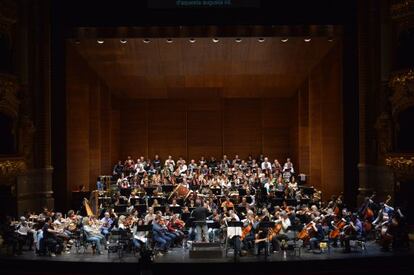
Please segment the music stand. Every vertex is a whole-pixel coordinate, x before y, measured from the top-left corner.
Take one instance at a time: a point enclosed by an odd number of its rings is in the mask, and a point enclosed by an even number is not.
[[[182,211],[181,207],[179,206],[170,206],[170,211],[175,214],[180,214]]]
[[[169,184],[167,185],[163,185],[161,186],[162,190],[162,192],[167,193],[165,194],[172,192],[174,190],[174,186]]]
[[[120,191],[120,195],[122,196],[129,197],[131,193],[131,188],[121,188]]]
[[[184,199],[182,198],[176,198],[177,204],[180,204],[178,205],[183,206],[184,204]]]
[[[298,187],[302,190],[302,193],[309,196],[313,196],[313,195],[315,191],[313,187],[301,186]]]
[[[153,195],[153,191],[157,188],[155,187],[144,187],[144,189],[146,193],[147,196],[151,196]]]
[[[134,206],[135,210],[137,210],[139,214],[145,214],[147,210],[147,206],[144,204],[138,204]]]
[[[225,252],[227,257],[228,245],[229,240],[233,239],[234,238],[240,238],[242,235],[242,230],[243,222],[237,221],[231,221],[227,222],[227,230],[226,243]],[[234,258],[235,262],[237,260],[237,256],[239,252],[237,249],[236,242],[237,242],[241,241],[236,239],[234,241]]]
[[[286,199],[286,204],[289,206],[295,206],[297,205],[297,201],[296,199],[288,198],[290,199]]]
[[[189,188],[190,190],[195,191],[199,189],[199,186],[197,185],[190,185]]]
[[[246,212],[247,213],[246,207],[242,206],[237,206],[236,210],[239,215],[246,216]]]
[[[221,193],[221,188],[212,188],[211,190],[214,195],[220,195]]]
[[[131,198],[130,201],[131,205],[135,205],[140,204],[140,198]]]
[[[265,259],[266,261],[269,253],[268,248],[268,246],[269,242],[268,237],[269,228],[273,228],[275,226],[275,222],[269,221],[262,221],[258,223],[258,227],[259,231],[260,229],[266,232],[265,245]]]
[[[271,201],[271,205],[274,206],[283,206],[283,203],[284,199],[280,198],[273,198]]]
[[[165,206],[156,206],[158,207],[154,207],[154,212],[161,211],[163,213],[165,213],[165,208],[166,210]]]
[[[275,197],[278,198],[283,198],[284,196],[284,191],[275,190]]]
[[[110,197],[98,197],[98,204],[103,206],[105,208],[111,205],[112,201],[112,198]]]
[[[127,209],[127,205],[115,205],[114,207],[114,211],[119,214],[123,214],[127,212],[126,209]]]
[[[190,218],[191,213],[182,213],[181,216],[181,221],[182,219],[185,223],[187,227],[187,224]]]
[[[239,189],[238,190],[240,198],[241,197],[245,196],[247,193],[246,194],[246,189],[241,188]]]

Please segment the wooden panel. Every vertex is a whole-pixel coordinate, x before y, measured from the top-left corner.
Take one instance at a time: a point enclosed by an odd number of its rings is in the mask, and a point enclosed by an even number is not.
[[[121,108],[121,122],[120,120],[121,128],[120,130],[121,134],[121,154],[120,158],[124,160],[130,155],[136,158],[147,155],[148,146],[147,142],[148,138],[147,123],[147,102],[137,100],[133,101],[125,100],[121,100],[120,104]],[[150,119],[154,119],[152,115]]]
[[[66,185],[69,192],[74,189],[80,184],[84,184],[89,182],[89,96],[89,88],[87,84],[88,78],[87,73],[79,74],[77,69],[85,67],[85,65],[77,54],[68,46],[67,65],[67,73],[66,78],[67,88],[67,181]]]
[[[61,183],[66,185],[68,190],[76,190],[81,185],[90,190],[95,189],[96,178],[102,174],[107,174],[111,172],[111,153],[110,134],[111,96],[108,88],[105,84],[80,56],[68,44],[66,89],[67,99],[67,183]]]
[[[124,159],[121,156],[121,116],[119,100],[115,97],[111,97],[111,109],[110,124],[111,134],[110,139],[111,161],[111,165],[114,165],[119,160]]]
[[[187,128],[188,152],[188,159],[198,159],[202,156],[208,157],[213,156],[219,159],[222,155],[222,133],[221,110],[221,102],[219,98],[218,99],[198,100],[194,100],[188,101]]]
[[[261,104],[261,100],[248,100],[244,99],[234,100],[224,99],[223,104],[223,153],[231,157],[238,153],[241,158],[247,158],[248,155],[260,155],[262,146],[261,127],[261,111],[260,113]]]
[[[301,87],[298,92],[298,103],[297,101],[298,109],[298,151],[299,156],[298,158],[299,166],[301,170],[300,171],[305,174],[310,175],[310,147],[309,118],[309,92],[308,81],[305,81]]]
[[[110,171],[112,166],[111,159],[111,144],[110,146],[111,138],[111,95],[108,89],[105,85],[101,85],[100,88],[101,95],[100,97],[101,101],[100,108],[101,130],[100,132],[101,146],[100,150],[101,152],[101,163],[100,170],[104,173],[104,171]]]
[[[98,80],[91,77],[90,79],[89,92],[89,174],[90,172],[89,182],[85,183],[85,185],[89,185],[88,189],[91,190],[95,189],[94,183],[97,177],[100,173],[101,163],[101,114],[100,110],[101,102],[101,97],[100,84]]]
[[[343,191],[343,158],[342,119],[342,105],[341,100],[342,96],[341,85],[341,54],[340,46],[336,45],[314,69],[310,75],[309,80],[309,120],[310,142],[310,166],[311,184],[321,189],[324,193],[325,198]]]
[[[276,158],[281,162],[285,160],[287,157],[291,157],[291,137],[291,128],[297,126],[293,124],[292,111],[292,104],[291,100],[282,98],[270,99],[262,100],[262,131],[263,135],[262,140],[263,145],[262,150],[263,153],[272,159]]]
[[[259,43],[255,37],[245,37],[241,43],[236,43],[234,38],[221,38],[219,43],[213,43],[210,38],[198,38],[196,43],[191,43],[185,38],[175,38],[173,43],[168,43],[162,38],[152,39],[150,44],[143,43],[141,39],[129,39],[126,44],[121,44],[118,39],[106,39],[104,44],[97,44],[95,40],[83,40],[76,48],[101,78],[106,80],[109,87],[118,97],[139,98],[165,98],[171,96],[170,89],[175,88],[185,89],[200,88],[217,88],[223,97],[237,98],[244,97],[252,98],[271,97],[290,97],[294,95],[297,89],[306,78],[309,72],[331,48],[333,43],[328,42],[326,38],[316,37],[309,43],[305,43],[301,37],[292,38],[286,43],[282,43],[279,37],[267,37],[265,43]]]
[[[148,153],[152,158],[155,154],[159,154],[161,158],[165,159],[170,153],[175,159],[179,156],[187,157],[187,153],[186,108],[185,102],[180,100],[149,100],[148,119]]]

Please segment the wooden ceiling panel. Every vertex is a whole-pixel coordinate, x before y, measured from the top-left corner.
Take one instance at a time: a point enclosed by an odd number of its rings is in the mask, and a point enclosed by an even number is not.
[[[165,39],[152,39],[150,43],[145,43],[139,38],[129,39],[124,45],[117,39],[106,39],[104,44],[99,44],[94,40],[85,40],[78,44],[72,44],[68,41],[69,47],[73,47],[82,55],[89,65],[107,84],[114,94],[122,97],[139,98],[153,98],[182,97],[188,92],[193,95],[196,90],[205,91],[213,90],[215,95],[223,97],[289,97],[293,95],[312,69],[331,48],[338,45],[338,41],[328,42],[326,38],[313,38],[311,42],[305,43],[303,38],[290,38],[288,42],[284,43],[277,37],[268,38],[262,43],[253,38],[243,38],[240,43],[235,42],[235,38],[221,38],[218,43],[213,43],[210,38],[196,38],[196,43],[191,43],[185,38],[179,38],[173,39],[173,43],[167,43]]]

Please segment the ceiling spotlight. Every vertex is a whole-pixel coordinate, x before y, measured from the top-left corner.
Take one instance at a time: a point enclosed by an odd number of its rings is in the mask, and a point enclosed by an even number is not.
[[[168,43],[173,43],[173,39],[169,38],[165,41]]]
[[[218,43],[219,41],[219,39],[218,38],[214,38],[211,40],[215,43]]]
[[[258,38],[258,42],[263,43],[265,40],[265,38],[261,37],[262,38]]]
[[[333,37],[328,37],[328,42],[333,42],[334,41]]]
[[[196,41],[196,39],[192,38],[190,38],[189,41],[191,43],[195,43]]]
[[[242,42],[242,39],[241,38],[237,38],[236,37],[235,42],[238,43]]]
[[[311,38],[307,37],[309,38],[305,38],[304,41],[305,42],[310,42],[311,40]]]
[[[143,42],[147,44],[151,42],[151,40],[147,38],[146,38],[142,40],[144,41]]]
[[[80,44],[80,40],[78,39],[77,39],[73,42],[78,45]]]
[[[104,40],[97,40],[98,45],[99,44],[103,44],[104,42]]]
[[[120,39],[120,43],[125,44],[127,43],[127,40],[125,39]]]
[[[281,42],[286,43],[288,40],[288,38],[283,38],[282,37]]]

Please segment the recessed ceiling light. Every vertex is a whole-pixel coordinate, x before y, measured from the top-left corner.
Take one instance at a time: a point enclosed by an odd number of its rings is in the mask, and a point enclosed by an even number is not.
[[[190,38],[189,41],[191,43],[195,43],[196,41],[196,39],[192,38]]]
[[[168,43],[173,43],[173,39],[169,38],[165,41]]]
[[[120,43],[124,44],[128,42],[127,41],[126,39],[120,39]]]
[[[237,38],[236,37],[235,42],[238,43],[242,42],[242,39],[241,38]]]
[[[288,38],[283,38],[282,37],[281,42],[286,43],[288,40]]]
[[[328,42],[333,42],[334,41],[333,37],[328,37]]]
[[[98,38],[97,43],[99,44],[103,44],[104,42],[104,40],[99,40]]]
[[[211,40],[215,43],[218,43],[219,41],[219,39],[218,38],[214,38]]]
[[[304,41],[305,42],[310,42],[311,40],[311,38],[307,37],[309,38],[305,38]]]
[[[144,41],[143,42],[147,44],[151,42],[151,40],[147,38],[146,38],[142,40]]]
[[[258,42],[263,43],[265,40],[265,38],[261,37],[262,38],[258,38]]]

